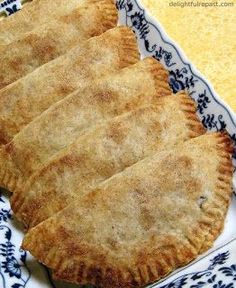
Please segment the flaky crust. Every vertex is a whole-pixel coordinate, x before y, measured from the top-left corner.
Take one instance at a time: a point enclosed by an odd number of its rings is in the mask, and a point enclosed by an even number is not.
[[[88,3],[80,6],[68,14],[60,17],[36,28],[19,39],[1,48],[0,59],[0,89],[10,84],[33,71],[38,67],[56,58],[65,53],[70,49],[83,41],[100,34],[109,29],[116,26],[117,22],[117,11],[114,3],[110,0],[103,0],[93,3]]]
[[[87,83],[93,80],[115,72],[122,68],[135,63],[139,60],[139,54],[135,36],[131,29],[124,27],[117,27],[108,31],[97,37],[94,37],[77,46],[64,55],[42,66],[31,73],[1,90],[0,91],[0,144],[7,144],[21,129],[53,104]]]
[[[77,0],[71,0],[66,2],[63,0],[47,1],[49,0],[34,0],[27,4],[22,10],[17,12],[13,17],[8,17],[0,22],[0,46],[8,44],[16,40],[21,37],[26,33],[47,22],[56,17],[68,14],[84,2],[89,2],[91,1]]]
[[[196,136],[202,135],[205,131],[199,120],[194,119],[194,128],[190,125],[193,121],[192,114],[195,109],[194,102],[185,93],[181,93],[176,96],[173,95],[161,98],[155,102],[155,106],[149,106],[138,109],[97,126],[89,132],[69,146],[58,153],[28,180],[26,187],[17,190],[14,194],[11,202],[13,210],[21,221],[27,226],[32,227],[51,216],[65,207],[76,198],[78,192],[80,197],[99,183],[130,166],[147,156],[163,150],[167,147],[171,148],[180,143],[190,139],[190,132],[194,131]],[[186,112],[186,103],[190,111]]]
[[[135,108],[154,102],[159,98],[170,93],[170,89],[167,82],[168,74],[157,60],[151,58],[147,58],[132,66],[128,67],[113,75],[110,75],[97,82],[92,82],[84,88],[77,90],[74,94],[70,95],[65,99],[57,103],[23,129],[15,136],[14,140],[5,146],[5,148],[15,166],[21,171],[24,178],[26,179],[51,157],[57,152],[73,142],[80,136],[84,134],[92,126],[99,122],[105,121]],[[166,86],[159,92],[159,83]],[[159,70],[162,75],[160,81],[159,74]]]
[[[198,137],[190,140],[170,151],[164,151],[141,161],[104,182],[86,196],[82,197],[60,212],[29,231],[23,242],[23,248],[30,251],[38,260],[53,269],[55,278],[75,283],[90,283],[102,288],[139,287],[155,281],[169,273],[174,269],[186,264],[211,245],[213,241],[223,227],[224,219],[229,203],[231,195],[232,167],[231,157],[232,149],[228,136],[218,133],[213,133]]]
[[[73,94],[53,106],[19,133],[11,144],[14,150],[19,149],[20,153],[16,151],[14,157],[20,166],[23,159],[27,160],[21,170],[25,170],[27,178],[37,168],[38,164],[42,164],[57,152],[71,143],[77,138],[85,133],[87,129],[99,122],[104,121],[121,114],[141,106],[149,104],[156,101],[159,97],[170,94],[170,89],[167,81],[168,73],[158,61],[152,58],[147,58],[141,61],[97,82],[92,82],[84,88],[78,90]],[[161,94],[159,88],[158,83],[163,86]],[[163,75],[159,81],[159,73]],[[63,135],[60,131],[64,131]]]

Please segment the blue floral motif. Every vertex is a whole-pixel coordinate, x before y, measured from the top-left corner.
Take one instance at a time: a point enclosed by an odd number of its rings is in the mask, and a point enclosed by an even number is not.
[[[125,1],[127,0],[120,0],[116,1],[116,8],[119,10],[121,10],[125,8]]]
[[[30,271],[27,266],[26,261],[26,252],[20,249],[20,257],[19,261],[16,257],[17,251],[15,246],[12,242],[12,230],[8,226],[8,221],[12,219],[11,210],[4,208],[5,201],[0,192],[0,203],[3,203],[3,207],[0,210],[0,229],[3,233],[1,237],[6,241],[1,241],[0,246],[0,255],[1,259],[0,268],[0,276],[2,280],[2,285],[0,281],[0,288],[7,288],[6,283],[6,279],[10,277],[14,279],[15,284],[12,284],[11,288],[25,288],[29,280],[31,275]],[[23,276],[22,269],[27,272]]]
[[[222,265],[226,262],[229,257],[229,251],[225,251],[227,252],[221,253],[219,254],[212,259],[210,260],[211,264],[208,268],[209,270],[213,270],[216,265]]]
[[[223,115],[218,115],[218,117],[217,118],[215,114],[207,114],[202,117],[202,122],[205,127],[209,130],[220,131],[224,130],[226,128],[226,124],[224,120],[223,119]]]
[[[220,280],[219,282],[213,285],[213,288],[234,288],[234,287],[233,283],[226,284],[222,283],[224,282]]]
[[[8,16],[9,16],[20,10],[22,8],[21,1],[19,0],[5,0],[0,3],[0,13],[4,11],[7,15]]]
[[[162,58],[164,61],[166,66],[169,67],[170,67],[176,64],[176,63],[171,62],[172,58],[172,53],[171,53],[167,51],[161,47],[159,47],[159,49],[155,51],[154,57],[158,60],[160,61]],[[154,46],[154,50],[156,47],[157,46]]]
[[[236,280],[236,263],[228,267],[226,266],[218,268],[226,263],[230,255],[229,251],[225,251],[225,252],[217,254],[214,258],[210,259],[208,268],[205,270],[199,272],[195,272],[183,275],[168,283],[164,285],[157,287],[164,288],[199,288],[203,287],[220,288],[233,288],[234,286],[232,281]],[[220,273],[224,274],[232,279],[230,282],[225,282],[220,278]]]
[[[150,48],[150,43],[147,38],[146,35],[150,32],[148,23],[147,22],[144,16],[144,11],[142,10],[143,11],[136,12],[132,15],[130,17],[132,25],[132,27],[136,29],[138,31],[140,39],[143,39],[145,47],[148,52],[154,52],[155,48],[156,50],[156,45],[154,45],[151,47]],[[130,11],[130,5],[128,2],[127,7],[128,7],[128,11]]]
[[[180,70],[178,69],[174,70],[176,71],[170,70],[169,73],[169,80],[170,86],[172,89],[174,93],[186,89],[190,89],[190,87],[194,87],[195,86],[195,82],[199,81],[195,79],[194,78],[193,76],[189,77],[185,74],[187,74],[187,70],[184,68]]]
[[[8,219],[11,219],[11,211],[9,210],[7,210],[3,208],[1,208],[0,211],[0,224],[2,221],[7,222]]]
[[[174,71],[170,71],[169,76],[169,82],[170,86],[174,93],[178,93],[176,92],[183,90],[185,88],[182,79],[178,78],[176,73]]]
[[[226,275],[227,276],[228,276],[232,277],[235,282],[236,280],[236,264],[233,265],[229,266],[231,267],[223,267],[218,270],[223,272],[222,273]]]
[[[20,267],[21,267],[13,255],[12,257],[8,257],[5,259],[7,260],[2,262],[2,268],[6,269],[5,270],[4,272],[9,274],[10,277],[14,277],[14,276],[19,279],[20,277],[21,279],[21,271]]]
[[[127,12],[132,11],[133,7],[132,1],[131,0],[127,0],[126,4],[127,8]]]
[[[144,19],[143,13],[142,15],[140,12],[136,12],[132,15],[131,16],[131,20],[133,25],[136,29],[140,29],[143,24],[142,23]]]
[[[2,197],[1,190],[0,192],[0,202],[5,203],[5,202]]]
[[[15,4],[11,7],[6,8],[6,10],[8,13],[8,15],[10,15],[18,11],[19,10],[16,4]]]
[[[212,103],[211,102],[208,96],[207,97],[207,93],[205,89],[204,92],[199,94],[197,100],[197,105],[198,103],[197,110],[198,110],[200,114],[204,114],[204,110],[208,108],[208,104]]]

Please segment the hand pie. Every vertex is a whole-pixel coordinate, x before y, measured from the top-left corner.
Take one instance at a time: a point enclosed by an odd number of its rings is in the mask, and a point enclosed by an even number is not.
[[[80,284],[89,283],[105,288],[116,288],[141,287],[157,280],[179,267],[185,265],[210,247],[222,229],[225,217],[231,196],[232,169],[230,140],[227,136],[219,133],[214,133],[191,139],[173,150],[161,152],[143,160],[110,178],[88,194],[77,199],[69,206],[60,212],[29,231],[23,242],[23,248],[30,251],[40,262],[53,269],[55,278]],[[79,193],[80,187],[73,187]]]
[[[77,8],[70,13],[55,20],[52,20],[44,25],[38,27],[21,38],[1,48],[0,53],[0,89],[6,86],[29,73],[33,71],[38,67],[48,62],[65,53],[70,49],[80,43],[81,41],[100,34],[116,25],[117,21],[117,11],[114,3],[110,0],[102,0],[91,4],[85,4]]]
[[[14,136],[26,125],[48,108],[54,103],[60,100],[83,85],[91,81],[112,73],[131,64],[136,63],[139,59],[139,55],[135,36],[131,29],[124,27],[117,27],[110,30],[97,37],[94,37],[77,46],[64,55],[42,66],[31,73],[1,90],[0,91],[0,145],[10,142]]]
[[[27,226],[34,226],[51,216],[72,202],[77,197],[77,193],[81,196],[90,190],[96,187],[96,185],[137,162],[147,156],[175,145],[196,136],[203,134],[205,130],[195,114],[195,109],[194,102],[186,94],[180,94],[176,96],[169,96],[161,98],[155,102],[155,106],[149,106],[135,110],[127,114],[114,118],[100,126],[97,126],[72,144],[57,154],[29,179],[27,185],[21,189],[17,189],[11,202],[13,210],[19,219]]]
[[[53,106],[46,111],[18,133],[10,143],[0,150],[0,160],[2,164],[0,168],[0,185],[5,188],[13,192],[15,191],[17,182],[24,181],[46,161],[56,153],[74,141],[93,125],[99,122],[110,119],[125,112],[133,110],[134,108],[153,103],[161,96],[165,96],[170,94],[170,89],[168,83],[168,73],[158,61],[150,57],[122,70],[116,74],[108,76],[97,82],[92,82],[84,88],[78,90]]]
[[[14,17],[8,17],[0,22],[0,46],[8,44],[14,41],[28,32],[45,23],[46,23],[52,19],[58,17],[68,14],[84,2],[87,4],[88,0],[72,0],[68,1],[62,0],[55,0],[51,1],[45,0],[34,0],[23,7],[25,8],[15,14],[14,13]]]

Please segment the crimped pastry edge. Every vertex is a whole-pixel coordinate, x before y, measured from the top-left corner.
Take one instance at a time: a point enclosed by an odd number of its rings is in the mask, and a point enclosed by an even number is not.
[[[185,115],[186,119],[186,123],[188,131],[188,135],[189,139],[197,137],[205,133],[206,133],[206,129],[203,125],[196,113],[197,107],[195,101],[190,97],[186,91],[181,91],[176,94],[176,95],[180,100],[181,108]]]
[[[129,66],[138,62],[140,56],[139,53],[136,40],[135,35],[131,29],[125,26],[120,26],[116,31],[122,35],[120,44],[119,45],[119,51],[123,52],[119,54],[120,56],[120,67],[121,69],[125,67]],[[19,177],[19,176],[14,174],[14,172],[10,169],[6,169],[7,165],[2,165],[0,171],[0,185],[6,189],[14,193],[22,188],[23,178]],[[6,161],[6,158],[2,152],[5,148],[6,151],[10,150],[13,143],[9,143],[3,147],[0,151],[0,157],[4,157],[2,163]],[[110,1],[105,1],[108,2]],[[96,36],[99,37],[101,36]]]
[[[11,192],[15,191],[17,188],[17,187],[21,186],[22,182],[22,178],[19,176],[20,174],[20,170],[18,175],[16,175],[13,171],[9,155],[6,148],[8,146],[4,146],[0,148],[0,160],[1,164],[0,171],[0,187],[2,187],[7,190]]]
[[[155,111],[155,106],[159,106],[168,99],[175,99],[176,104],[179,105],[179,109],[186,115],[186,124],[190,131],[195,133],[195,137],[199,136],[205,132],[205,130],[202,125],[200,121],[195,114],[195,102],[184,92],[174,95],[170,95],[163,98],[158,98],[156,103],[156,105],[151,105]],[[22,189],[20,189],[12,196],[11,201],[13,211],[16,213],[16,217],[28,228],[31,228],[37,225],[45,219],[42,220],[39,216],[35,218],[31,222],[31,218],[27,213],[25,214],[24,206],[25,202],[25,197],[21,197],[24,195],[23,190],[23,186]],[[158,65],[156,60],[152,58],[148,59],[147,57],[146,61],[150,64],[150,70],[154,66],[156,69],[156,63]],[[188,132],[186,139],[183,139],[183,142],[191,138]],[[192,126],[188,127],[188,123],[192,125],[193,122],[195,130],[193,130]],[[31,205],[29,205],[27,211],[31,211]],[[187,104],[188,111],[185,111]],[[28,218],[28,221],[23,220]],[[141,107],[137,109],[138,111]],[[37,209],[37,204],[35,208]],[[159,67],[162,69],[162,66]]]
[[[113,287],[140,287],[144,285],[155,281],[165,276],[173,270],[188,263],[193,260],[212,245],[214,240],[219,234],[224,224],[224,215],[216,224],[213,216],[219,211],[225,215],[230,201],[230,197],[232,192],[231,188],[232,164],[231,160],[232,146],[230,138],[225,134],[215,132],[212,136],[216,142],[216,148],[220,160],[217,172],[219,173],[216,187],[223,182],[224,188],[224,194],[227,192],[226,200],[222,202],[222,193],[217,194],[216,202],[219,201],[221,205],[216,206],[215,212],[205,210],[206,216],[209,220],[201,224],[198,232],[206,236],[202,238],[202,245],[193,246],[191,241],[195,239],[189,240],[189,245],[182,247],[178,245],[171,247],[171,253],[161,253],[162,258],[155,261],[150,258],[150,263],[139,266],[134,270],[121,271],[104,263],[103,268],[94,266],[94,264],[80,260],[73,269],[66,269],[66,262],[63,262],[63,258],[56,256],[57,251],[53,250],[45,251],[41,250],[40,243],[44,236],[43,226],[40,224],[31,230],[26,236],[23,242],[23,248],[29,250],[34,249],[32,254],[40,259],[41,262],[54,270],[54,278],[70,282],[83,284],[84,283],[90,283],[104,288]],[[34,244],[32,243],[31,234],[36,229],[40,229]],[[223,171],[228,174],[223,176],[223,181],[222,178]]]
[[[183,125],[188,125],[188,123],[194,119],[194,123],[197,128],[197,131],[195,131],[195,136],[199,136],[205,132],[201,123],[195,115],[195,103],[187,94],[183,92],[176,95],[171,95],[163,97],[158,98],[154,105],[150,105],[149,107],[154,109],[163,103],[165,103],[169,99],[172,103],[173,99],[177,106],[179,106],[179,110],[186,116],[190,115],[192,117],[186,117],[186,123]],[[23,222],[26,228],[29,229],[37,225],[41,222],[46,219],[42,219],[42,215],[40,213],[35,215],[35,217],[29,214],[32,210],[32,202],[29,206],[24,195],[24,186],[22,189],[18,189],[14,194],[11,199],[11,205],[14,212],[19,221]],[[147,58],[146,60],[150,66],[151,70],[153,66],[156,67],[157,61],[151,58],[149,59]],[[35,210],[39,209],[38,212],[40,212],[40,205],[36,201],[35,206]],[[189,133],[186,133],[186,139],[183,138],[183,142],[190,139]],[[185,111],[185,102],[188,106],[188,112]],[[117,117],[128,114],[132,112],[128,112],[123,114]],[[136,109],[138,110],[143,108],[141,107]],[[39,198],[40,200],[40,194],[38,194]]]

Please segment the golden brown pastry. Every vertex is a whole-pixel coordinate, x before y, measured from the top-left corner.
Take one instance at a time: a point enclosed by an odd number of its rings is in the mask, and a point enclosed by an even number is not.
[[[117,10],[112,0],[102,0],[91,4],[85,4],[77,8],[70,13],[60,17],[36,28],[19,39],[7,45],[0,49],[0,89],[6,86],[29,73],[33,71],[38,67],[48,62],[65,53],[70,49],[83,41],[100,34],[116,25],[117,21]]]
[[[127,167],[132,165],[147,156],[163,150],[167,147],[173,147],[177,144],[196,136],[203,134],[205,130],[195,114],[195,107],[193,101],[185,94],[180,94],[177,96],[171,96],[163,97],[156,101],[155,106],[147,106],[122,115],[96,127],[63,150],[58,153],[28,180],[26,186],[16,190],[11,201],[13,210],[21,221],[27,226],[34,226],[46,219],[65,207],[75,199],[79,192],[79,197],[97,186],[97,184],[122,171]]]
[[[72,0],[68,1],[62,0],[56,0],[52,1],[44,0],[34,0],[23,7],[25,8],[15,14],[14,13],[14,17],[8,17],[0,22],[0,45],[8,44],[14,41],[18,38],[22,36],[26,33],[43,24],[46,23],[52,19],[69,13],[83,3],[91,2],[91,0]]]
[[[23,248],[30,251],[40,262],[53,269],[55,278],[76,283],[93,283],[96,287],[111,288],[142,287],[161,278],[175,269],[186,264],[210,247],[221,231],[231,196],[232,167],[231,156],[232,150],[229,139],[225,134],[215,133],[202,136],[189,140],[175,149],[162,152],[141,161],[104,182],[85,196],[80,197],[72,204],[60,212],[29,231],[24,240]],[[80,187],[74,187],[79,194]]]
[[[139,62],[120,71],[97,82],[92,82],[84,88],[78,90],[73,94],[69,95],[64,99],[51,107],[18,133],[11,142],[4,147],[0,152],[0,160],[2,164],[0,168],[0,186],[14,192],[18,181],[24,181],[46,161],[56,153],[71,143],[84,133],[93,125],[99,122],[107,120],[138,107],[155,102],[159,97],[169,95],[170,89],[167,81],[168,77],[168,73],[158,61],[152,58],[147,58]],[[10,162],[15,168],[9,167]],[[16,167],[19,172],[15,174]]]
[[[77,46],[64,55],[42,66],[31,73],[1,90],[0,91],[0,145],[8,143],[21,129],[53,104],[85,84],[92,80],[97,79],[114,72],[129,65],[136,63],[140,59],[135,36],[131,29],[124,27],[117,27],[108,31],[97,37],[94,37]]]

